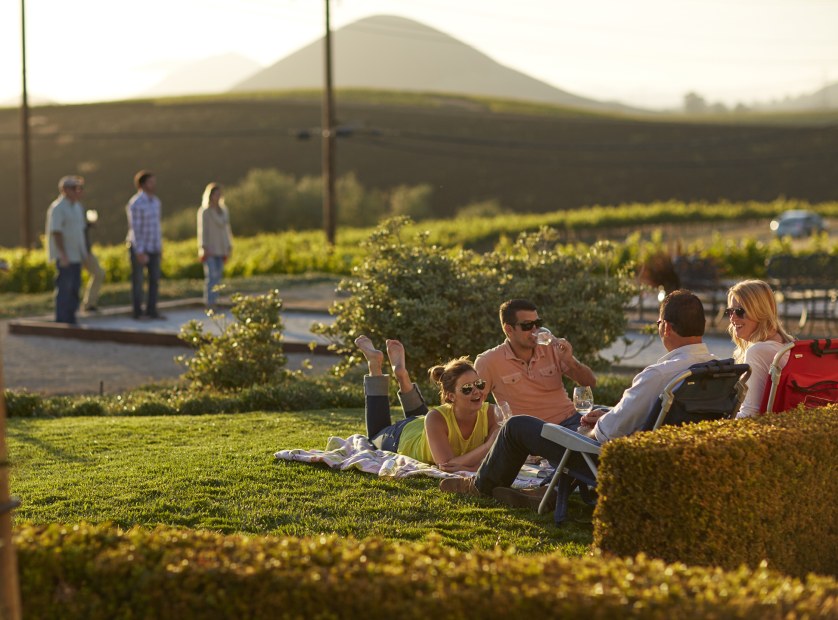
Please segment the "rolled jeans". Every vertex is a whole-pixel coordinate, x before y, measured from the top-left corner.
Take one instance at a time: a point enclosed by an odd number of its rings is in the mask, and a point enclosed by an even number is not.
[[[138,260],[133,247],[129,249],[132,272],[132,287],[131,292],[134,317],[139,317],[143,312],[142,303],[143,299],[144,269],[148,271],[148,295],[145,312],[149,315],[157,315],[157,303],[160,274],[160,253],[146,253],[148,261],[144,267]]]
[[[76,314],[79,304],[79,292],[81,284],[81,263],[69,263],[66,267],[62,267],[58,261],[56,261],[57,274],[55,280],[55,322],[72,324],[76,324]]]
[[[398,396],[404,413],[404,418],[395,424],[392,423],[389,398],[389,375],[372,376],[367,374],[364,378],[365,406],[365,416],[367,436],[378,449],[397,452],[400,436],[406,423],[428,412],[428,408],[422,395],[417,385],[413,383],[413,389],[406,393],[399,392]]]
[[[502,428],[495,442],[479,468],[475,480],[477,489],[483,494],[491,495],[494,488],[511,486],[529,455],[538,455],[548,460],[555,468],[564,454],[565,448],[540,436],[545,423],[542,419],[524,415],[516,415],[509,419]],[[574,431],[579,429],[581,414],[575,413],[559,424]]]
[[[217,293],[214,289],[219,285],[222,279],[224,262],[224,257],[220,256],[206,256],[203,267],[205,278],[205,286],[204,301],[207,306],[214,306],[217,298]]]

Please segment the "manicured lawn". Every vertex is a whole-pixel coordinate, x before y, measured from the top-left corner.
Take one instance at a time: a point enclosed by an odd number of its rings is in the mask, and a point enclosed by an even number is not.
[[[381,479],[361,472],[335,472],[324,466],[274,461],[273,453],[284,448],[324,448],[328,437],[363,432],[362,410],[338,410],[283,413],[156,417],[101,417],[42,419],[11,419],[8,423],[9,452],[12,463],[12,493],[23,501],[15,516],[18,522],[113,522],[121,526],[163,524],[224,532],[304,536],[332,533],[359,538],[374,536],[409,541],[439,535],[444,543],[462,549],[514,546],[525,553],[557,551],[567,556],[584,554],[592,542],[591,509],[577,502],[570,506],[575,522],[556,529],[549,514],[543,517],[523,509],[508,509],[489,499],[466,498],[439,492],[436,480],[425,477],[402,480]]]

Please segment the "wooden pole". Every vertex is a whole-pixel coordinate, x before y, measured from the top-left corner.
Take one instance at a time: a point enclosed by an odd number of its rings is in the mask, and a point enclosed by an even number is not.
[[[22,245],[28,251],[34,248],[34,241],[32,231],[31,165],[28,98],[27,83],[25,26],[25,0],[21,0],[21,31],[22,53],[22,85],[21,108],[21,139],[22,143],[21,166],[21,223],[20,228]]]
[[[6,439],[6,410],[2,369],[2,350],[0,347],[0,620],[21,620],[21,604],[16,556],[12,542],[12,520],[7,458]]]
[[[322,110],[322,169],[324,190],[323,195],[323,211],[324,229],[327,241],[330,246],[335,246],[336,219],[335,190],[334,168],[335,164],[335,139],[332,82],[332,61],[330,15],[330,0],[325,0],[325,17],[326,21],[324,43],[324,82]]]

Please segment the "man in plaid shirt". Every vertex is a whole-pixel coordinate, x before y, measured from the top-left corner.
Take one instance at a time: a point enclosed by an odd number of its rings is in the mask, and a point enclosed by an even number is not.
[[[138,191],[128,202],[127,211],[129,229],[127,238],[132,270],[132,299],[134,320],[165,318],[156,311],[160,273],[160,264],[162,247],[161,224],[161,203],[156,194],[156,178],[153,172],[141,169],[133,178]],[[144,279],[144,270],[148,271],[148,295],[144,313],[142,308]]]

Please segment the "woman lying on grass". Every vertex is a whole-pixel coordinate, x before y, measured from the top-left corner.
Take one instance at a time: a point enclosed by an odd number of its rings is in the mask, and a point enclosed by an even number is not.
[[[399,396],[405,418],[392,425],[389,398],[389,376],[382,373],[383,353],[375,348],[368,336],[360,336],[354,341],[366,358],[369,366],[369,374],[364,377],[367,435],[377,448],[398,453],[426,463],[434,464],[445,472],[475,471],[493,444],[500,428],[496,420],[495,406],[485,402],[484,384],[467,358],[453,359],[443,366],[435,366],[429,370],[429,377],[440,386],[441,405],[429,410],[418,388],[411,380],[405,365],[405,348],[398,340],[386,340],[386,348],[388,357],[399,386]]]

